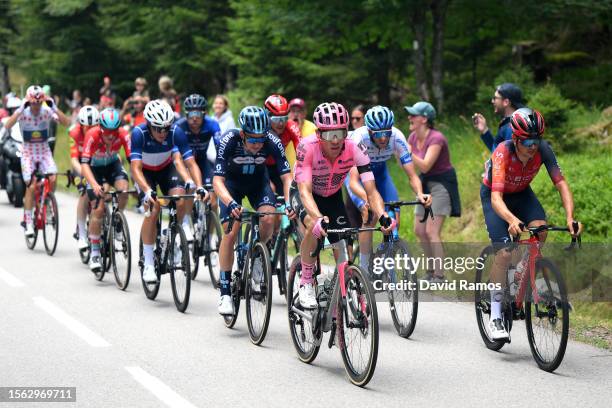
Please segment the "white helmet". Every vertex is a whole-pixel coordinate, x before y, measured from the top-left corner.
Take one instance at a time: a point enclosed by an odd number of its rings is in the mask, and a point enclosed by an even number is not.
[[[175,118],[173,110],[167,102],[158,98],[157,100],[153,100],[147,103],[144,109],[144,117],[150,125],[158,127],[167,127],[171,125]]]
[[[99,112],[94,106],[88,105],[82,107],[79,111],[78,115],[78,119],[79,123],[83,126],[94,126],[99,124]]]
[[[27,88],[26,93],[26,98],[31,102],[38,101],[42,102],[45,98],[45,94],[43,90],[40,86],[36,85],[32,85]]]
[[[7,98],[6,107],[8,109],[13,109],[18,108],[21,106],[22,102],[23,101],[19,98],[11,95]]]

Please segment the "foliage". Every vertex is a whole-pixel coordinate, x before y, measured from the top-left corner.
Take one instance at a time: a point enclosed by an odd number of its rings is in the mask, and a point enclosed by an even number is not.
[[[546,127],[546,137],[554,141],[553,145],[558,146],[563,149],[576,148],[576,144],[574,139],[568,128],[569,111],[574,108],[576,104],[562,96],[558,88],[552,84],[548,84],[538,89],[530,100],[529,105],[532,108],[540,111],[545,119]]]

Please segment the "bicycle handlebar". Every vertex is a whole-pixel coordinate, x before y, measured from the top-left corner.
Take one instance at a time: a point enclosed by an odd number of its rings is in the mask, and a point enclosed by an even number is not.
[[[273,215],[284,215],[285,213],[280,211],[270,212],[250,211],[252,210],[243,209],[240,218],[239,222],[254,215],[260,216]],[[228,222],[228,226],[225,231],[225,234],[228,234],[231,230],[235,221],[239,221],[236,218],[232,217],[231,216]]]
[[[327,233],[338,234],[341,240],[358,234],[362,232],[366,232],[381,231],[383,227],[349,227],[351,228],[333,229],[326,230]],[[309,254],[312,257],[317,257],[320,252],[324,246],[324,237],[322,237],[317,240],[317,246],[315,250]]]
[[[416,200],[414,201],[395,201],[385,202],[384,204],[392,209],[402,207],[400,206],[419,205],[423,206],[425,211],[423,217],[419,222],[424,223],[429,215],[433,221],[434,215],[432,211],[431,207],[425,207],[420,201]]]
[[[568,227],[560,227],[548,225],[546,224],[535,227],[528,227],[521,223],[518,225],[521,229],[530,233],[530,236],[535,236],[541,232],[548,231],[553,231],[570,232]],[[581,235],[577,235],[572,237],[571,242],[569,246],[564,249],[568,250],[573,249],[577,246],[581,248]],[[572,227],[574,234],[578,233],[579,229],[579,224],[576,220],[572,222]],[[520,238],[520,234],[519,236],[512,237],[513,241],[517,242]]]

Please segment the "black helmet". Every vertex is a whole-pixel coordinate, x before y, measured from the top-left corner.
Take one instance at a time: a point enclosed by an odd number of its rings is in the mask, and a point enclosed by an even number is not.
[[[197,94],[190,94],[184,101],[184,108],[186,111],[193,110],[206,110],[207,106],[207,102],[206,98],[201,95]]]

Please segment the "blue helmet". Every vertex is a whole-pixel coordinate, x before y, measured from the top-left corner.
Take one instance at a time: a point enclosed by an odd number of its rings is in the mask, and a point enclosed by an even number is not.
[[[256,106],[247,106],[240,111],[239,118],[239,122],[241,127],[244,132],[252,134],[265,134],[270,128],[270,120],[267,112],[263,108]]]
[[[118,129],[121,123],[120,113],[117,109],[111,108],[106,108],[100,112],[99,121],[100,126],[106,129],[113,130]]]
[[[183,107],[186,111],[193,110],[206,110],[207,106],[207,102],[206,98],[201,95],[197,94],[190,94],[184,101]]]
[[[388,130],[391,129],[394,124],[394,113],[387,107],[378,105],[371,108],[366,112],[365,117],[365,123],[368,129],[372,131]]]

